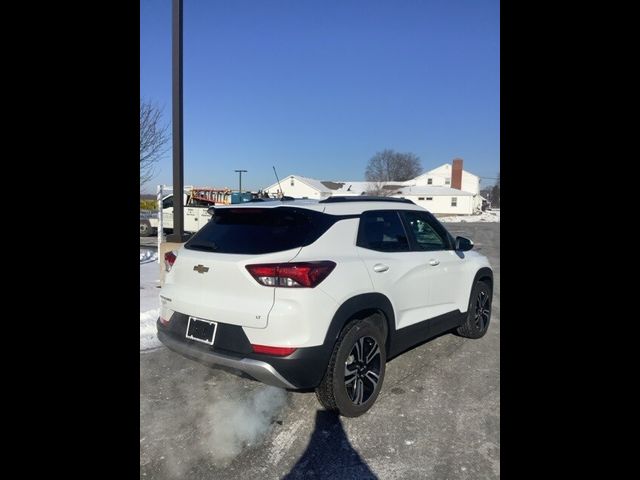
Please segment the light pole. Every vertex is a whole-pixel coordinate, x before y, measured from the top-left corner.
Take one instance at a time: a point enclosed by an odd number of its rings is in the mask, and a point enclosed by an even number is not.
[[[184,213],[183,142],[183,64],[182,60],[183,52],[183,36],[182,32],[183,22],[183,0],[172,0],[172,133],[173,155],[173,195],[174,205],[173,234],[166,238],[171,242],[184,242],[186,238],[184,231]]]
[[[245,172],[246,174],[247,170],[234,170],[234,171],[239,173],[239,193],[242,193],[242,173]]]

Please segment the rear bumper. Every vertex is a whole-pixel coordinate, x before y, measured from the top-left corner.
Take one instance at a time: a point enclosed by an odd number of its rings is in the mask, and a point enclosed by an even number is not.
[[[211,346],[185,338],[188,316],[174,311],[168,325],[163,325],[159,320],[156,322],[159,340],[170,349],[184,356],[212,367],[221,367],[245,373],[263,383],[287,389],[311,389],[319,385],[325,373],[333,347],[333,342],[329,341],[322,345],[314,347],[299,348],[289,356],[281,357],[255,353],[242,327],[218,322],[215,345]]]
[[[296,387],[291,384],[278,373],[272,366],[265,362],[247,358],[240,359],[233,357],[210,351],[204,351],[195,349],[185,342],[174,338],[170,335],[160,330],[158,330],[158,339],[169,348],[176,352],[211,366],[220,366],[243,372],[263,383],[286,389],[295,389]]]

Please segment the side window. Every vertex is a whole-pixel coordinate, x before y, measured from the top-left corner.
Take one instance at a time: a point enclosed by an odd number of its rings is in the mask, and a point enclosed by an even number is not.
[[[364,212],[361,216],[359,227],[357,245],[363,248],[385,252],[401,252],[410,250],[408,240],[403,225],[397,212],[390,210],[384,210],[380,211],[374,211]]]
[[[173,196],[171,195],[163,200],[163,209],[169,208],[173,207]]]
[[[426,251],[432,251],[445,250],[449,247],[446,239],[430,224],[428,215],[421,212],[411,211],[404,211],[403,214],[411,236],[415,243],[417,250]]]

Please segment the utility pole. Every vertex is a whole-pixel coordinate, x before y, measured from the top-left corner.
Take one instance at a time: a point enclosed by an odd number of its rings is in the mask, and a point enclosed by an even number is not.
[[[246,174],[247,170],[234,170],[234,171],[239,173],[239,193],[242,193],[242,173],[245,172]]]
[[[167,237],[168,241],[181,243],[186,240],[184,230],[184,203],[183,148],[183,42],[183,0],[172,0],[172,133],[173,155],[173,208],[174,212],[173,219],[173,234]]]

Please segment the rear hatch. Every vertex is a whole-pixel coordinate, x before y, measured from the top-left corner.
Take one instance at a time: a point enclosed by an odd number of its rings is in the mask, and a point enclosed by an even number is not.
[[[291,261],[298,253],[300,248],[313,242],[326,230],[323,214],[312,210],[288,207],[264,208],[237,207],[233,208],[217,208],[211,221],[193,236],[179,252],[171,271],[167,274],[161,295],[169,300],[168,308],[186,314],[218,322],[257,328],[267,327],[268,315],[274,303],[275,288],[259,284],[246,269],[247,264],[282,263]]]

